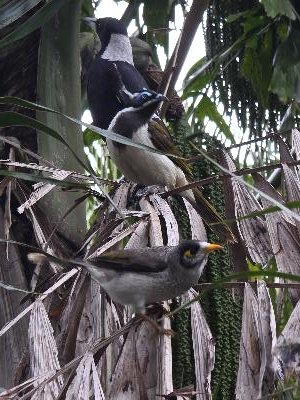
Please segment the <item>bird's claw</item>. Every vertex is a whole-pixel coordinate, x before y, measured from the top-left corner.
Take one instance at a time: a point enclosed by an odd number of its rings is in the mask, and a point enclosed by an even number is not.
[[[177,334],[176,333],[173,329],[168,329],[160,328],[159,334],[162,335],[171,336],[169,337],[173,337]]]
[[[142,198],[146,196],[155,194],[159,193],[163,191],[163,189],[161,186],[154,185],[150,186],[138,187],[134,193],[134,198],[135,196],[136,200],[140,200]]]

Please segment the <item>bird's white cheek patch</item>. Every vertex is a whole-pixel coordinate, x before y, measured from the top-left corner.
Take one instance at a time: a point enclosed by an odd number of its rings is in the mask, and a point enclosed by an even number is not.
[[[122,61],[127,62],[133,66],[132,48],[128,37],[122,34],[112,34],[108,45],[106,49],[102,55],[102,58],[111,61]]]

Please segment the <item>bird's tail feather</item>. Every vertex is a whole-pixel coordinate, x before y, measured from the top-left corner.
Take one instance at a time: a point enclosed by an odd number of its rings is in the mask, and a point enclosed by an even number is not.
[[[197,210],[204,221],[221,239],[232,243],[236,241],[236,240],[230,228],[229,227],[215,209],[205,198],[202,193],[198,188],[193,190],[194,197],[194,201],[189,200],[196,210]]]

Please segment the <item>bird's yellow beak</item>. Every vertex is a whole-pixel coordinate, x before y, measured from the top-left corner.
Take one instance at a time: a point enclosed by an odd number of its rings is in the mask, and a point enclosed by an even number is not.
[[[220,250],[223,249],[223,246],[219,245],[220,244],[215,244],[207,243],[207,246],[203,249],[204,253],[208,254],[209,253],[216,250]]]

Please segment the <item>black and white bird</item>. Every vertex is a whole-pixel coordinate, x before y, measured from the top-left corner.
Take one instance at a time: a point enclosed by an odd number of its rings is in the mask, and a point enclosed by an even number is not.
[[[126,108],[117,113],[111,122],[108,129],[132,140],[137,143],[152,147],[164,153],[174,155],[175,157],[160,154],[152,152],[132,146],[121,144],[115,141],[108,139],[107,144],[111,158],[127,179],[134,182],[146,185],[158,185],[166,187],[170,190],[188,184],[192,179],[192,175],[188,165],[182,158],[173,142],[168,130],[162,121],[154,115],[159,105],[165,98],[164,96],[155,92],[146,89],[132,94],[125,90],[120,90],[119,97]],[[204,221],[208,224],[215,223],[213,228],[223,241],[234,241],[233,235],[230,229],[223,221],[211,204],[206,200],[199,189],[181,191],[181,195],[185,197],[198,211]]]
[[[112,18],[97,19],[91,19],[96,26],[96,30],[101,42],[101,49],[91,65],[88,74],[87,96],[94,124],[99,127],[112,130],[137,142],[156,148],[164,153],[173,154],[177,157],[181,157],[165,125],[155,112],[165,97],[149,90],[145,81],[133,64],[132,50],[125,26],[119,20]],[[146,185],[160,185],[172,189],[186,184],[193,179],[188,165],[181,158],[173,158],[149,152],[108,140],[107,143],[111,157],[117,166],[126,178],[134,182]],[[223,240],[234,241],[232,233],[213,207],[203,196],[200,190],[194,189],[182,193],[195,207],[206,223],[218,223],[213,228]]]
[[[126,28],[122,22],[114,18],[102,18],[98,19],[92,18],[85,18],[86,21],[94,24],[101,43],[101,49],[90,65],[87,77],[87,95],[89,107],[93,118],[93,124],[101,128],[107,129],[114,116],[123,108],[117,97],[118,93],[123,86],[131,93],[137,92],[148,86],[144,79],[134,66],[133,62],[132,49]]]

